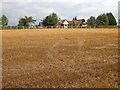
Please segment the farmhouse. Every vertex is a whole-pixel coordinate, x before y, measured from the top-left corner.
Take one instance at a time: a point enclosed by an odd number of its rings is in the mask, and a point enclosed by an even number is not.
[[[58,22],[56,27],[59,28],[65,28],[78,27],[82,26],[83,27],[87,27],[87,25],[84,19],[82,19],[72,20],[70,21],[66,19],[61,20],[63,19],[59,18],[58,17]],[[42,22],[39,23],[39,28],[42,28],[47,26],[43,26]],[[50,26],[49,25],[49,27],[50,27]],[[51,25],[51,27],[52,27],[52,26]]]
[[[62,27],[61,26],[64,28],[73,27],[77,27],[82,26],[85,21],[84,19],[81,19],[69,21],[65,19],[63,21],[60,17],[58,20],[58,27]]]

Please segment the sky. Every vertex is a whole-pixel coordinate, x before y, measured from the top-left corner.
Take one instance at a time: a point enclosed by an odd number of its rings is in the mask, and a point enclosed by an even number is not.
[[[53,12],[57,13],[57,14],[61,19],[65,19],[70,20],[74,17],[77,16],[78,19],[83,19],[83,17],[86,21],[90,16],[94,16],[96,17],[101,14],[109,12],[112,12],[116,19],[117,21],[118,19],[118,4],[119,0],[2,0],[2,7],[1,6],[0,8],[2,8],[2,15],[3,14],[7,16],[9,21],[9,25],[12,26],[17,25],[20,18],[26,16],[34,16],[32,17],[38,21],[34,24],[38,25],[39,22],[48,15]]]
[[[120,2],[119,0],[118,7],[118,14],[119,24],[120,26]]]

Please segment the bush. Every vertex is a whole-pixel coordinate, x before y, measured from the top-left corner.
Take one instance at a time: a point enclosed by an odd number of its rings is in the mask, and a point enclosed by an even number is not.
[[[120,25],[116,26],[119,28],[120,28]]]
[[[101,26],[96,26],[96,28],[120,28],[120,26],[114,25],[106,25],[108,26],[104,25],[99,25]]]

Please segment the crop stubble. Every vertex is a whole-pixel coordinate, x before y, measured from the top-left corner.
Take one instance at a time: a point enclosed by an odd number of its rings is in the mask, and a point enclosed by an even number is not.
[[[22,88],[20,87],[27,88],[81,88],[117,88],[118,86],[118,33],[117,35],[118,31],[117,29],[43,29],[39,30],[7,30],[2,31],[3,35],[3,82],[3,87],[6,88]]]

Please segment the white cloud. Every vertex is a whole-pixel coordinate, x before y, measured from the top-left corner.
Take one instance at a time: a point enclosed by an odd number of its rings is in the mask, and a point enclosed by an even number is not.
[[[4,0],[2,6],[3,4],[3,14],[5,14],[9,19],[9,25],[17,25],[19,18],[20,18],[26,15],[27,16],[33,16],[37,21],[37,23],[47,15],[48,15],[52,12],[56,12],[57,13],[59,17],[70,19],[71,19],[75,16],[78,16],[78,18],[84,18],[86,19],[90,17],[91,16],[98,16],[100,14],[108,12],[112,12],[116,18],[117,20],[118,14],[118,1],[120,0],[25,0]]]

